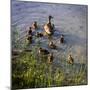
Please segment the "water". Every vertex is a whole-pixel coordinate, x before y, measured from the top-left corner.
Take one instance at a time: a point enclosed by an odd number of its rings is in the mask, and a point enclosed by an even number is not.
[[[27,31],[29,27],[35,21],[37,21],[40,27],[43,28],[43,26],[48,20],[48,16],[51,15],[54,17],[52,21],[55,25],[55,29],[56,31],[53,37],[53,40],[56,44],[58,48],[58,50],[52,50],[47,47],[48,43],[47,37],[41,40],[42,44],[42,46],[48,49],[55,54],[53,55],[57,57],[57,59],[55,58],[54,62],[57,63],[59,63],[62,56],[65,58],[67,58],[68,54],[71,53],[76,63],[86,62],[87,58],[87,6],[83,5],[71,5],[57,4],[43,3],[37,2],[39,3],[33,2],[25,2],[17,1],[13,0],[12,3],[11,17],[12,27],[14,26],[12,25],[17,25],[18,29],[20,33],[20,37],[24,37],[22,36],[26,34],[25,30],[26,31]],[[63,44],[63,45],[59,43],[59,40],[56,40],[61,36],[59,35],[64,34],[65,36],[65,44]]]

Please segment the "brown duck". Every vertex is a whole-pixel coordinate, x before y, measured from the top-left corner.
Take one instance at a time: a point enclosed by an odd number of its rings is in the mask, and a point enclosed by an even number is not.
[[[49,35],[52,35],[53,34],[54,24],[51,23],[51,19],[54,17],[50,16],[49,15],[48,20],[49,18],[48,23],[45,24],[44,27],[45,32]]]
[[[33,30],[34,29],[38,29],[38,26],[36,21],[34,21],[32,25]]]
[[[39,54],[45,55],[49,54],[49,51],[40,47],[39,50]]]
[[[37,32],[36,35],[36,37],[43,37],[43,33],[41,33]]]
[[[50,41],[49,46],[51,49],[56,49],[56,45],[52,42],[51,43]]]
[[[29,35],[27,38],[27,39],[29,42],[30,45],[32,42],[32,35]]]
[[[48,63],[52,63],[54,58],[53,55],[53,53],[50,53],[48,56]]]
[[[60,43],[64,43],[64,35],[61,35],[60,39]]]
[[[32,35],[32,29],[33,28],[29,27],[28,35]]]
[[[73,64],[74,62],[74,60],[72,56],[71,57],[71,53],[68,57],[67,63],[68,61],[69,64]]]

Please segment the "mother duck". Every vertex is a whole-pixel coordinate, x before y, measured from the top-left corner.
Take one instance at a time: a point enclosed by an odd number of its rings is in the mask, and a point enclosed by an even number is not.
[[[50,16],[48,18],[48,23],[45,24],[44,27],[45,32],[49,35],[52,35],[54,31],[53,32],[54,28],[54,24],[51,23],[51,19],[54,17]]]

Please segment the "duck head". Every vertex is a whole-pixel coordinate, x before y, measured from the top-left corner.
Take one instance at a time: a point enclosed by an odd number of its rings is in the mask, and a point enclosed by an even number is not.
[[[49,19],[52,19],[53,18],[50,14],[49,17]]]
[[[44,50],[40,47],[39,50],[40,51]]]
[[[33,27],[29,27],[29,30],[33,29],[31,28]]]
[[[32,25],[33,30],[34,29],[37,29],[37,21],[34,21]]]
[[[53,45],[53,42],[50,42],[49,45]]]
[[[62,38],[65,36],[62,34],[61,37]]]
[[[37,25],[37,23],[38,22],[34,21],[34,24]]]
[[[50,23],[52,18],[53,18],[50,14],[48,18],[49,20]]]
[[[71,54],[69,54],[69,57],[71,57]]]

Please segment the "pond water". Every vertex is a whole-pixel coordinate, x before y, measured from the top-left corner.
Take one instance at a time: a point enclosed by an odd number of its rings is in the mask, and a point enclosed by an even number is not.
[[[55,57],[54,63],[56,63],[60,62],[60,57],[68,58],[67,57],[69,53],[71,53],[73,57],[75,62],[78,63],[86,62],[87,58],[87,6],[83,5],[78,5],[60,4],[43,3],[37,2],[25,2],[12,0],[11,19],[11,24],[13,29],[13,25],[17,25],[18,29],[20,33],[20,37],[23,37],[26,33],[26,32],[30,26],[31,26],[34,21],[37,21],[39,26],[42,28],[45,23],[47,23],[48,19],[48,16],[51,15],[54,17],[52,21],[55,25],[55,30],[56,30],[53,36],[53,42],[56,43],[56,44],[58,48],[59,49],[55,50],[50,49],[47,47],[48,43],[48,39],[46,37],[41,39],[42,45],[43,47],[49,49],[50,52],[53,52]],[[65,42],[64,44],[60,44],[59,42],[59,38],[62,33],[65,37]],[[44,30],[42,29],[41,29],[42,31]]]

